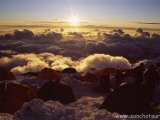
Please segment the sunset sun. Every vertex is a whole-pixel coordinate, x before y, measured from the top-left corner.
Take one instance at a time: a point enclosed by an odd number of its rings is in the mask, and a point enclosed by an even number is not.
[[[79,25],[81,21],[80,18],[76,17],[78,16],[74,16],[72,17],[67,21],[73,26],[78,26]]]

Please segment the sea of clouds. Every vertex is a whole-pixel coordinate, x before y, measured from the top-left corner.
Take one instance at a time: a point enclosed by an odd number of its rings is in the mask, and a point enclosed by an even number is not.
[[[155,58],[160,56],[160,34],[146,32],[146,31],[140,28],[136,30],[134,35],[127,34],[121,29],[112,30],[111,32],[97,32],[96,39],[90,40],[85,40],[85,34],[87,33],[81,32],[77,33],[76,31],[72,33],[68,32],[68,35],[74,37],[71,39],[65,39],[63,32],[59,32],[59,33],[48,30],[45,30],[45,32],[37,34],[34,33],[30,30],[25,29],[20,31],[21,30],[16,30],[12,33],[5,34],[0,36],[0,66],[2,66],[11,69],[15,73],[22,73],[30,71],[36,72],[39,71],[45,67],[50,67],[57,70],[62,70],[67,67],[73,67],[80,71],[87,71],[92,68],[101,69],[107,67],[115,67],[119,66],[123,68],[130,68],[132,63],[135,63],[141,60]]]

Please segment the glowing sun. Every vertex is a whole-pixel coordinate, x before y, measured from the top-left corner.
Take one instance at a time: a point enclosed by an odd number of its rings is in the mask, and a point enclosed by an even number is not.
[[[74,16],[72,17],[68,20],[71,25],[74,26],[78,26],[79,25],[81,21],[80,18],[76,17],[78,16]]]

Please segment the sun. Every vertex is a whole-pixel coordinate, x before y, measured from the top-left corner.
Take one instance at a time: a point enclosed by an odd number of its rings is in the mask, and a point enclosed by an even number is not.
[[[79,25],[81,21],[80,18],[76,17],[78,16],[74,16],[72,17],[67,21],[73,26],[78,26]]]

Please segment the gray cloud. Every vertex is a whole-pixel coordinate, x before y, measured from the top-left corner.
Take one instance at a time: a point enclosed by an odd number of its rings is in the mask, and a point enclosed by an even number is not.
[[[62,33],[57,33],[50,30],[45,30],[45,33],[33,34],[35,35],[31,34],[34,32],[28,30],[18,31],[12,34],[12,38],[13,36],[18,39],[0,39],[0,51],[9,51],[14,51],[14,55],[21,53],[22,54],[27,53],[34,53],[38,54],[42,53],[47,52],[51,53],[55,55],[62,55],[65,57],[70,57],[75,60],[85,58],[88,56],[96,53],[101,54],[108,54],[114,56],[122,56],[126,58],[131,62],[136,62],[140,60],[153,58],[158,57],[160,56],[160,35],[155,33],[149,33],[142,29],[137,29],[135,35],[126,34],[122,29],[116,29],[110,32],[98,32],[96,39],[97,40],[85,40],[85,36],[84,35],[81,39],[77,39],[77,37],[74,38],[74,37],[68,40],[62,39],[63,35]],[[0,56],[2,57],[7,56],[11,56],[12,54],[11,52],[9,53],[5,52],[5,54],[1,52],[0,52]],[[24,38],[27,34],[28,35],[26,39],[21,39],[19,38]],[[77,35],[77,33],[73,32],[72,35]],[[83,35],[85,34],[81,33],[80,36]]]
[[[84,37],[83,36],[81,33],[75,32],[69,32],[68,35],[69,35],[76,39],[80,39]]]
[[[160,25],[160,23],[152,22],[135,22],[138,24],[147,24],[156,25]]]
[[[31,40],[36,39],[44,39],[57,40],[61,40],[63,39],[63,35],[60,33],[52,32],[48,31],[50,32],[47,31],[44,35],[43,33],[41,34],[35,35],[32,31],[27,29],[23,29],[22,31],[18,30],[14,30],[13,34],[8,33],[4,35],[2,35],[0,36],[0,40],[12,40],[10,39],[16,40],[29,39],[33,39]]]

